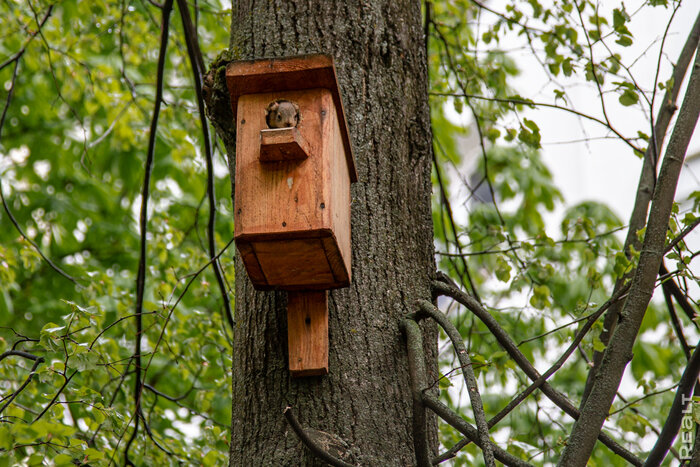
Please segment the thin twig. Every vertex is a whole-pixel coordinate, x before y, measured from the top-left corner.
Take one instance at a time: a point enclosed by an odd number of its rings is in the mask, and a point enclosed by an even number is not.
[[[532,107],[546,107],[561,110],[573,114],[600,124],[607,128],[637,153],[643,153],[643,151],[620,133],[616,130],[608,125],[605,121],[591,115],[578,111],[574,109],[551,103],[540,102],[519,98],[501,98],[462,93],[430,92],[429,94],[434,96],[453,97],[457,97],[477,99],[500,103],[505,103],[517,105],[524,105]]]
[[[209,256],[214,259],[216,251],[215,233],[216,213],[216,202],[212,147],[202,90],[202,77],[205,70],[201,51],[199,47],[196,29],[193,24],[189,12],[189,8],[186,0],[178,0],[178,6],[183,24],[188,53],[193,74],[194,85],[199,112],[202,135],[204,142],[204,152],[207,170],[207,192],[209,200],[209,219],[207,228]],[[212,266],[223,301],[225,316],[232,330],[234,325],[232,309],[226,288],[222,270],[218,261],[214,260]]]
[[[17,356],[32,360],[32,361],[36,361],[40,359],[41,357],[36,356],[28,352],[15,350],[4,351],[0,356],[0,361],[1,361],[5,358],[11,356]]]
[[[72,379],[77,373],[79,371],[75,370],[70,376],[66,378],[64,376],[64,382],[52,399],[46,406],[35,418],[32,423],[37,421],[42,418],[45,413],[51,408],[67,386]]]

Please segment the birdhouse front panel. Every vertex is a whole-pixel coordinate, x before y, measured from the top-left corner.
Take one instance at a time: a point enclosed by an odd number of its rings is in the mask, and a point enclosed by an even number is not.
[[[237,103],[237,133],[235,207],[235,232],[236,242],[251,279],[257,288],[321,289],[347,286],[350,280],[350,177],[344,145],[332,93],[326,89],[309,89],[305,90],[241,95]],[[298,121],[295,127],[270,128],[268,108],[278,101],[293,103],[298,109]]]

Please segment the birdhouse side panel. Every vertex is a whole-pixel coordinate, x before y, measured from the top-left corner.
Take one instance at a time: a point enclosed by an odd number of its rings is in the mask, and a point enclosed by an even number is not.
[[[328,181],[325,185],[329,193],[327,196],[330,200],[329,218],[326,222],[330,223],[337,245],[337,251],[340,253],[337,258],[329,254],[329,262],[336,262],[334,270],[345,271],[341,280],[349,282],[351,277],[351,209],[350,176],[342,135],[336,112],[332,112],[330,120],[328,154],[329,169],[327,173]]]
[[[324,90],[309,90],[293,92],[260,94],[241,96],[238,102],[235,201],[235,237],[255,235],[272,236],[279,234],[282,239],[288,234],[330,228],[324,221],[321,206],[323,202],[324,160],[324,143],[321,112],[327,99],[320,98]],[[311,153],[307,159],[273,162],[260,162],[261,130],[268,128],[265,111],[268,104],[277,99],[286,99],[294,102],[299,106],[301,118],[297,126]]]

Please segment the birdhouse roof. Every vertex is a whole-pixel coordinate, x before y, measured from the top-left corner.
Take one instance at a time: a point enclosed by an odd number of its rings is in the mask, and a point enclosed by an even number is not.
[[[356,183],[357,175],[344,110],[337,80],[333,58],[328,55],[318,54],[311,55],[231,62],[227,67],[226,72],[227,85],[229,90],[234,119],[236,119],[238,98],[243,95],[285,91],[294,91],[318,88],[328,89],[332,94],[341,131],[346,158],[351,181]]]

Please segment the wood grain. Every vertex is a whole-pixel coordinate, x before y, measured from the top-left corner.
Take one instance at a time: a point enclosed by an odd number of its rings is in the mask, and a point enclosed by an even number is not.
[[[307,289],[334,288],[348,286],[350,279],[350,181],[340,129],[331,92],[326,89],[243,95],[238,101],[239,115],[237,138],[235,200],[235,233],[236,241],[253,284],[258,288]],[[280,130],[268,130],[265,118],[265,109],[270,102],[277,99],[287,99],[299,105],[301,119],[297,127]],[[260,161],[263,141],[273,141],[275,145],[291,138],[303,141],[309,157],[300,160]]]
[[[331,56],[319,54],[270,59],[231,62],[227,67],[226,72],[227,85],[230,95],[234,120],[238,122],[239,100],[243,95],[294,91],[321,88],[330,90],[334,105],[333,109],[337,115],[350,176],[352,182],[357,181],[357,176],[350,138],[342,100],[339,91],[335,67]]]
[[[331,103],[329,91],[321,90],[316,92],[302,91],[248,95],[242,96],[238,103],[240,119],[238,123],[236,160],[235,215],[236,236],[247,234],[293,231],[306,231],[331,227],[323,225],[322,214],[319,207],[322,202],[322,178],[324,163],[320,115],[323,110],[328,110]],[[277,99],[284,99],[296,102],[300,109],[301,120],[296,127],[308,145],[311,157],[301,160],[260,164],[260,131],[267,128],[265,117],[265,109],[268,103]]]
[[[288,292],[287,320],[288,336],[289,364],[290,373],[296,377],[302,376],[323,375],[328,374],[328,291],[310,292]]]
[[[302,160],[307,158],[311,154],[311,149],[309,145],[295,126],[290,128],[268,129],[264,129],[260,131],[260,162],[277,162],[289,160]]]

